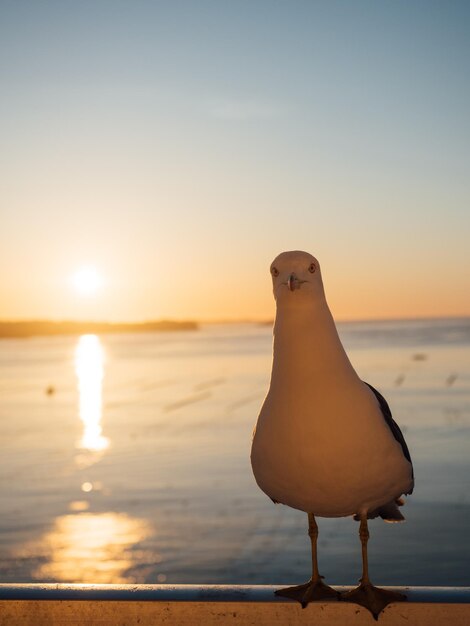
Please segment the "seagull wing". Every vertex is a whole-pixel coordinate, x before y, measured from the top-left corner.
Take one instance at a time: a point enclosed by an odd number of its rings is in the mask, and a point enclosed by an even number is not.
[[[394,437],[401,445],[405,458],[412,464],[412,475],[413,483],[411,488],[407,495],[412,493],[414,485],[414,474],[412,462],[408,447],[400,428],[393,418],[389,405],[383,396],[373,387],[367,382],[363,381],[371,390],[377,398],[384,418]]]

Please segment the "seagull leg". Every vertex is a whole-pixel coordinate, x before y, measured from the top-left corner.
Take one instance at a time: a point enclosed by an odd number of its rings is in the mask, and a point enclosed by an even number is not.
[[[370,582],[368,570],[368,561],[367,546],[369,535],[367,520],[367,515],[361,515],[359,534],[362,546],[362,558],[363,568],[359,586],[351,591],[343,593],[341,599],[348,602],[353,602],[367,608],[377,621],[379,613],[391,602],[406,601],[406,596],[400,593],[387,590],[376,587]]]
[[[311,578],[307,583],[297,586],[276,590],[275,593],[278,596],[286,597],[300,602],[304,609],[310,601],[339,599],[340,595],[337,591],[322,582],[322,578],[319,573],[318,569],[317,552],[318,527],[313,514],[308,513],[309,527],[308,533],[311,541],[312,563],[312,574]]]

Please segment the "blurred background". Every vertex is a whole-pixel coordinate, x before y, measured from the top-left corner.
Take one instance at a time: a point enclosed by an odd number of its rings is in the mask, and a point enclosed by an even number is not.
[[[256,583],[297,583],[310,573],[305,514],[272,503],[256,488],[249,464],[251,433],[270,381],[273,307],[269,262],[284,249],[305,249],[320,259],[327,297],[348,354],[360,375],[385,394],[408,442],[415,465],[416,490],[405,506],[406,525],[371,524],[371,574],[379,584],[469,585],[470,540],[463,521],[469,517],[470,315],[469,109],[470,7],[463,1],[254,2],[103,0],[83,2],[4,0],[0,3],[0,132],[0,470],[0,581]],[[344,520],[320,520],[320,568],[333,584],[353,584],[361,572],[357,524]]]

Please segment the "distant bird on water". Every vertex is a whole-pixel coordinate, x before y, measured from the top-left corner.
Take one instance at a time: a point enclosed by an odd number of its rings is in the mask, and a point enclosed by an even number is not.
[[[259,415],[252,443],[251,460],[255,478],[260,488],[274,501],[307,512],[312,554],[312,577],[306,584],[275,591],[278,595],[298,600],[304,607],[311,601],[335,598],[360,604],[370,610],[375,618],[388,603],[406,600],[405,595],[372,586],[368,571],[367,544],[369,536],[367,520],[379,516],[386,521],[397,522],[405,520],[398,507],[402,505],[401,494],[412,494],[414,482],[411,458],[402,433],[393,419],[387,402],[379,392],[359,378],[344,351],[325,297],[319,263],[313,256],[305,252],[295,251],[279,254],[270,266],[277,309],[274,330],[274,350],[270,388]],[[318,570],[317,555],[318,528],[314,517],[343,517],[353,515],[360,523],[359,534],[362,546],[363,571],[358,588],[341,595],[323,582]]]

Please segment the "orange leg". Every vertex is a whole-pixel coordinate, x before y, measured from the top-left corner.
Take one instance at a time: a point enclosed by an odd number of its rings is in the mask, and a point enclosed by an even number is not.
[[[393,602],[404,601],[407,599],[405,595],[395,592],[375,587],[370,581],[368,569],[368,559],[367,546],[369,535],[367,520],[367,515],[361,516],[359,534],[362,547],[362,576],[360,580],[360,584],[357,588],[342,594],[341,599],[345,601],[356,603],[368,609],[377,621],[379,613],[388,605]]]
[[[314,515],[310,513],[308,514],[309,524],[309,528],[308,532],[311,543],[312,565],[312,574],[311,578],[307,583],[297,586],[276,590],[275,594],[279,596],[285,597],[299,601],[304,609],[309,602],[323,600],[339,599],[340,594],[328,585],[324,584],[318,570],[317,549],[318,529]]]

